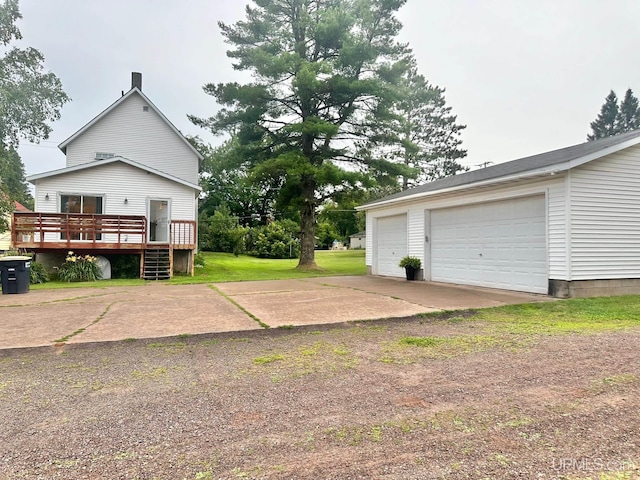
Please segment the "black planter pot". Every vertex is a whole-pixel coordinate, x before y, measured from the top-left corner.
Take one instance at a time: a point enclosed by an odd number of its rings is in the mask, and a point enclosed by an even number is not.
[[[408,281],[412,281],[415,280],[415,276],[417,269],[411,266],[406,266],[405,269],[406,274],[406,278]]]

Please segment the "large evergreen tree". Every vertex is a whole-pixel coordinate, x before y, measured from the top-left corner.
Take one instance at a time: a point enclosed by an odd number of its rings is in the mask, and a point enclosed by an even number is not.
[[[599,114],[595,121],[591,122],[592,133],[586,137],[590,141],[635,130],[640,128],[640,103],[637,98],[633,95],[633,91],[629,88],[625,93],[624,97],[619,104],[618,99],[613,89],[607,96]]]
[[[415,62],[412,58],[407,70],[398,87],[397,95],[389,116],[383,123],[373,121],[373,130],[368,137],[368,144],[365,150],[371,150],[393,162],[400,163],[407,167],[401,178],[401,185],[403,190],[466,170],[458,161],[466,156],[466,150],[462,149],[460,135],[466,126],[456,123],[457,117],[451,113],[452,108],[446,105],[443,88],[430,84],[418,71]]]
[[[611,136],[618,133],[618,125],[617,127],[619,109],[618,104],[618,99],[614,91],[611,90],[605,101],[597,118],[590,125],[592,133],[587,136],[587,140],[590,141]]]
[[[406,52],[406,47],[395,40],[401,26],[394,14],[407,0],[254,0],[254,6],[246,7],[246,20],[231,25],[219,23],[222,33],[231,47],[228,56],[234,60],[234,68],[252,73],[253,82],[242,85],[235,83],[204,86],[205,92],[215,97],[224,108],[214,117],[203,119],[191,117],[192,121],[217,133],[228,131],[236,132],[245,157],[251,162],[251,174],[258,178],[282,179],[280,197],[299,210],[301,222],[301,250],[299,267],[314,268],[316,210],[325,200],[366,180],[366,164],[375,162],[377,171],[396,168],[392,163],[356,155],[355,141],[361,139],[368,112],[381,111],[393,89],[390,84],[395,79],[397,63]]]
[[[632,90],[629,88],[626,92],[624,97],[621,101],[616,122],[616,127],[617,133],[622,133],[634,130],[640,128],[640,107],[638,99],[633,94]]]

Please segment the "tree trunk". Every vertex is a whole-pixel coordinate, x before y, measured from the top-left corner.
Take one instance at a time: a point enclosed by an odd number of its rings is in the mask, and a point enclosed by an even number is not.
[[[307,177],[302,179],[302,194],[303,202],[300,209],[301,219],[301,244],[299,264],[296,268],[303,269],[318,269],[315,260],[315,185],[315,181],[312,177]]]

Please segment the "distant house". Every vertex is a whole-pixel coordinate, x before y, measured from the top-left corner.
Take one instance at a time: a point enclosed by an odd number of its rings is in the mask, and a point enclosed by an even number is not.
[[[366,244],[366,232],[363,231],[352,235],[350,237],[350,248],[353,249],[361,249],[365,248]]]
[[[369,274],[402,277],[406,273],[398,265],[401,258],[408,255],[422,259],[425,280],[547,294],[560,297],[632,293],[640,293],[640,130],[536,155],[442,179],[371,202],[357,209],[366,211],[366,262]]]
[[[139,255],[141,259],[141,277],[148,279],[168,278],[175,272],[193,272],[193,258],[196,250],[198,196],[201,190],[198,184],[198,165],[203,158],[177,129],[143,93],[141,73],[133,73],[131,88],[106,109],[58,146],[66,156],[66,168],[28,176],[27,180],[35,185],[35,212],[14,214],[13,240],[15,245],[44,255],[71,250],[81,253]]]
[[[7,231],[0,233],[0,254],[4,253],[10,249],[12,245],[11,238],[11,229],[12,216],[8,219],[11,227]],[[14,205],[14,212],[30,212],[30,210],[25,207],[21,204],[15,200]]]

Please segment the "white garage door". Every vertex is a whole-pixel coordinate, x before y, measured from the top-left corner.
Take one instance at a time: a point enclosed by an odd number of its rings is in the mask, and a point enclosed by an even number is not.
[[[407,255],[407,216],[404,214],[395,216],[379,218],[377,221],[377,242],[376,253],[377,269],[376,274],[386,276],[402,277],[406,272],[397,265],[403,257]]]
[[[544,195],[431,211],[431,276],[434,281],[473,285],[546,294],[548,289],[545,202]]]

